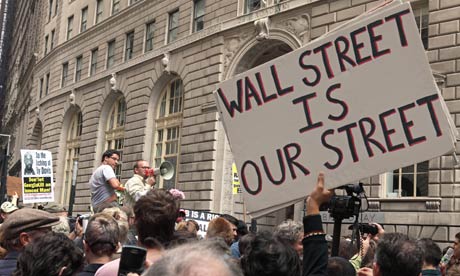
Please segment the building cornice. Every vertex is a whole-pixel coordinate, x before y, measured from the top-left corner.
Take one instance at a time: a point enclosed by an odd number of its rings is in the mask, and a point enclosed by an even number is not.
[[[109,69],[107,69],[87,78],[50,92],[48,96],[44,97],[37,103],[30,107],[29,111],[34,110],[37,104],[41,105],[45,104],[53,98],[68,94],[73,90],[81,88],[101,79],[109,78],[112,72],[118,73],[152,60],[163,57],[165,53],[173,53],[191,44],[221,33],[234,29],[261,19],[276,15],[277,14],[288,11],[310,4],[315,1],[293,0],[282,2],[256,11],[248,14],[242,15],[208,27],[199,32],[193,33],[184,37],[180,38],[173,42],[136,57],[128,61],[116,65]],[[49,60],[66,51],[74,45],[79,45],[78,40],[85,40],[92,36],[108,31],[118,23],[126,15],[133,12],[142,12],[144,6],[137,4],[122,11],[116,16],[110,17],[99,24],[90,28],[85,32],[78,35],[53,49],[53,51],[38,62],[36,70],[40,71],[42,67],[49,66]],[[135,16],[135,14],[130,14],[130,16]]]

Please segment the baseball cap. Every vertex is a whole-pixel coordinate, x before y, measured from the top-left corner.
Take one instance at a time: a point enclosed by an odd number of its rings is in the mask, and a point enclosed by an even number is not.
[[[45,211],[34,209],[28,208],[24,208],[16,211],[11,214],[0,227],[0,241],[8,240],[17,237],[21,232],[25,232],[42,228],[50,227],[58,224],[60,219],[56,216]]]
[[[1,211],[8,214],[13,212],[14,211],[19,209],[18,207],[11,202],[7,201],[3,202],[0,207]]]

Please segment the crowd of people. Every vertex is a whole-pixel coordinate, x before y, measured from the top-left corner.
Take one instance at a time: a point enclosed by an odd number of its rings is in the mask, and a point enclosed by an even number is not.
[[[68,275],[89,276],[143,275],[152,276],[218,276],[304,276],[308,275],[351,276],[414,276],[437,275],[460,276],[460,232],[455,236],[452,260],[441,259],[444,254],[435,242],[428,238],[414,239],[402,233],[386,233],[377,223],[378,234],[363,236],[359,248],[348,240],[342,240],[338,256],[330,256],[330,242],[323,228],[319,207],[330,200],[334,192],[324,188],[324,176],[320,172],[315,188],[306,199],[306,215],[302,222],[284,221],[269,232],[251,233],[244,222],[230,215],[222,215],[210,221],[204,239],[198,235],[199,226],[196,221],[184,219],[179,206],[183,196],[176,192],[153,188],[155,181],[142,173],[149,168],[148,162],[140,160],[133,167],[135,176],[124,185],[120,184],[112,172],[120,155],[114,151],[107,151],[103,156],[101,166],[94,173],[90,183],[94,213],[89,218],[79,217],[73,224],[63,210],[50,209],[18,208],[14,203],[6,202],[0,208],[3,222],[0,228],[0,275],[31,276],[64,276]],[[129,203],[120,207],[114,196],[115,190],[124,190]],[[138,249],[139,255],[131,255],[132,260],[127,258],[129,250]],[[131,262],[141,264],[138,268],[128,266]],[[120,271],[133,271],[126,275]]]

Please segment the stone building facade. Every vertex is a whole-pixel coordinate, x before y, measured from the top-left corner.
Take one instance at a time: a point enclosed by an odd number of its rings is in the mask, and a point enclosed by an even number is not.
[[[150,1],[138,0],[52,0],[26,1],[15,1],[35,11],[30,17],[16,16],[16,26],[29,30],[19,34],[27,43],[12,48],[17,50],[10,55],[10,67],[2,130],[13,135],[12,154],[9,166],[11,175],[19,175],[20,148],[51,150],[53,155],[57,202],[68,205],[74,161],[78,160],[77,186],[75,208],[77,212],[87,212],[90,201],[87,183],[92,171],[99,165],[102,152],[109,147],[122,150],[122,164],[116,171],[123,182],[131,176],[133,161],[144,159],[157,166],[166,159],[176,166],[176,176],[170,181],[160,180],[159,186],[179,188],[185,192],[184,208],[234,214],[243,217],[244,207],[241,195],[232,195],[232,154],[217,113],[213,92],[219,82],[300,47],[347,21],[380,5],[384,1],[354,0],[231,0],[227,1],[207,0]],[[451,240],[460,229],[460,170],[456,169],[453,156],[444,156],[364,180],[369,201],[369,211],[390,230],[405,231],[416,236],[427,236],[441,242]],[[455,122],[460,125],[460,9],[460,2],[455,0],[411,1],[433,72]],[[300,219],[303,207],[301,203],[258,220],[261,225],[272,225],[287,216]],[[20,8],[15,12],[25,15],[27,8]],[[18,18],[27,18],[25,23]]]

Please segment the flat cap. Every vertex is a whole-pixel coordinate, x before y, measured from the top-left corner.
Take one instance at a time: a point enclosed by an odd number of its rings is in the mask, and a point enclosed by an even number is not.
[[[21,232],[25,232],[42,228],[49,227],[59,224],[59,218],[56,216],[45,211],[34,209],[28,208],[24,208],[16,211],[11,214],[0,227],[0,241],[8,240],[17,237]]]

